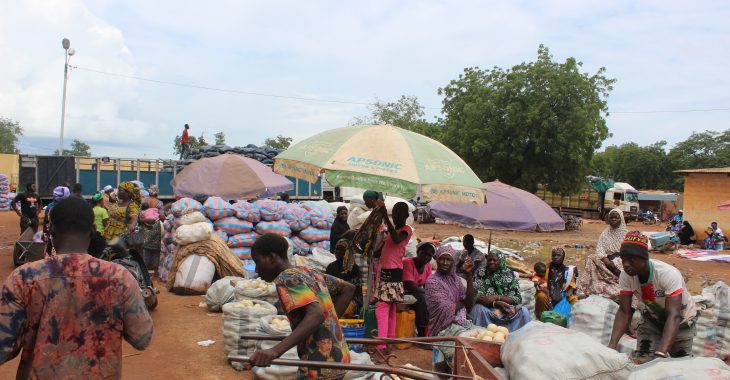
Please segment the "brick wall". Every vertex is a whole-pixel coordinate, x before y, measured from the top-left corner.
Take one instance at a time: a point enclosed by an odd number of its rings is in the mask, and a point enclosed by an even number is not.
[[[730,177],[726,174],[712,174],[690,173],[685,176],[683,203],[684,219],[690,223],[696,232],[698,239],[702,239],[707,236],[703,232],[710,224],[711,222],[716,221],[726,234],[730,233],[730,210],[726,211],[717,211],[717,205],[730,199]]]

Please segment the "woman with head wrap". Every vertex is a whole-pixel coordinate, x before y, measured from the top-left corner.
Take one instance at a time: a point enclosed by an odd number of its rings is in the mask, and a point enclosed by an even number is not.
[[[497,325],[506,327],[510,332],[520,328],[531,320],[527,307],[521,306],[522,300],[519,290],[519,283],[513,271],[507,266],[504,254],[497,249],[493,249],[486,255],[486,264],[479,267],[475,272],[474,277],[475,287],[477,294],[476,302],[471,312],[471,317],[474,324],[485,327],[492,323]]]
[[[350,242],[348,239],[339,239],[333,249],[336,259],[336,260],[328,265],[326,269],[326,274],[339,278],[352,284],[356,287],[353,298],[342,318],[353,317],[360,314],[361,309],[363,305],[363,293],[361,283],[361,275],[359,267],[357,264],[353,264],[352,269],[346,272],[344,270],[344,256]]]
[[[426,300],[429,312],[429,318],[428,327],[430,336],[456,336],[474,327],[467,319],[467,313],[474,303],[475,293],[473,276],[474,270],[474,265],[471,259],[467,258],[464,264],[463,269],[466,274],[466,287],[462,282],[461,278],[456,274],[456,269],[459,252],[448,246],[440,246],[437,250],[435,256],[437,267],[436,272],[428,278],[425,288]],[[446,359],[445,364],[450,362],[454,352],[454,348],[441,346],[439,349]],[[443,368],[444,362],[436,365]]]
[[[348,210],[346,206],[339,206],[336,211],[336,216],[331,228],[330,235],[330,247],[334,252],[334,248],[344,233],[351,229],[347,223],[348,214]]]
[[[550,310],[564,298],[570,302],[571,304],[577,300],[575,293],[577,286],[578,271],[576,267],[564,265],[565,252],[562,247],[557,246],[552,248],[552,259],[543,277],[547,282],[547,288],[542,290],[538,290],[535,296],[535,315],[539,319],[543,312]]]
[[[108,243],[114,244],[123,233],[132,233],[136,228],[141,206],[141,194],[138,186],[131,182],[122,182],[118,188],[118,201],[110,206],[109,213],[109,221],[104,231],[104,236]]]
[[[61,201],[69,197],[71,193],[68,187],[64,186],[57,186],[53,191],[53,200],[46,207],[44,213],[43,231],[46,243],[46,252],[50,254],[53,250],[50,237],[48,234],[48,228],[50,220],[51,210],[52,212],[53,207]]]
[[[612,209],[608,215],[608,222],[609,226],[601,233],[596,246],[596,251],[594,255],[590,256],[585,260],[584,271],[579,280],[578,287],[585,296],[592,295],[599,295],[613,299],[618,302],[620,289],[618,283],[622,265],[619,255],[621,245],[627,232],[626,224],[624,219],[623,212],[619,209]]]
[[[148,197],[144,198],[143,203],[147,205],[148,208],[156,208],[163,221],[164,217],[163,209],[164,205],[162,201],[158,199],[159,190],[157,185],[151,185],[148,190]]]

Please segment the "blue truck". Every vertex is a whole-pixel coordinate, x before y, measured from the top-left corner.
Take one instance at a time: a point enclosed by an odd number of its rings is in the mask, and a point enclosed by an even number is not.
[[[186,166],[185,162],[175,160],[153,159],[132,159],[101,157],[85,157],[26,155],[20,154],[19,159],[19,188],[24,189],[27,183],[35,183],[38,191],[42,198],[47,200],[51,198],[53,189],[58,185],[80,183],[83,188],[83,196],[90,196],[107,185],[115,187],[120,183],[126,181],[139,180],[147,186],[157,183],[159,190],[159,198],[163,200],[171,200],[175,198],[171,183],[175,175]],[[325,195],[321,176],[314,185],[304,180],[288,177],[294,184],[294,189],[288,192],[291,199],[300,200],[315,200],[322,199]]]

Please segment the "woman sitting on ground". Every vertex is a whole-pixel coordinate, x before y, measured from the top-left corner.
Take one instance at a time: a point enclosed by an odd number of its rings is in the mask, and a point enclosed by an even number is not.
[[[695,237],[695,233],[692,227],[688,221],[682,221],[682,227],[678,234],[677,233],[681,245],[692,245],[696,243]]]
[[[466,259],[463,268],[466,274],[466,287],[462,282],[461,278],[456,274],[456,269],[459,252],[448,246],[440,246],[437,250],[435,256],[437,264],[437,271],[427,279],[425,289],[426,301],[429,312],[429,320],[428,327],[430,336],[456,336],[474,327],[467,319],[467,314],[474,302],[475,294],[473,277],[474,265],[470,258]],[[439,349],[446,359],[444,363],[437,363],[436,367],[441,371],[450,362],[454,352],[454,348],[441,346]]]
[[[475,287],[477,294],[476,302],[471,311],[471,318],[474,324],[483,327],[493,324],[506,327],[511,332],[516,330],[528,323],[531,319],[527,307],[521,306],[522,298],[519,291],[519,284],[517,278],[512,270],[508,268],[504,255],[501,251],[494,249],[486,256],[486,264],[479,267],[475,272],[474,277]]]
[[[403,260],[403,282],[405,294],[414,296],[417,300],[412,306],[415,312],[415,320],[418,336],[423,337],[428,336],[428,310],[426,302],[425,285],[428,279],[432,274],[431,260],[435,252],[435,246],[430,242],[423,242],[417,245],[417,256],[413,258],[410,257]]]
[[[595,254],[586,258],[584,268],[584,273],[579,280],[578,287],[586,296],[591,295],[600,295],[614,300],[618,303],[620,289],[618,284],[618,280],[622,265],[619,255],[620,248],[627,231],[626,225],[622,211],[618,209],[613,209],[609,212],[608,221],[609,225],[601,234],[598,240]]]
[[[537,292],[535,296],[535,315],[539,319],[544,311],[552,310],[564,297],[571,304],[578,299],[575,293],[577,286],[577,279],[578,275],[577,270],[574,266],[564,266],[565,252],[562,247],[553,247],[552,252],[552,260],[544,277],[547,283],[547,289]]]

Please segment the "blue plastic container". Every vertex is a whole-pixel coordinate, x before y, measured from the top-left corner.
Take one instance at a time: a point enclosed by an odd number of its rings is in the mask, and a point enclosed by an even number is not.
[[[344,338],[365,338],[365,327],[363,326],[361,327],[342,327]],[[350,349],[351,350],[358,353],[363,353],[363,346],[360,344],[348,344]]]

